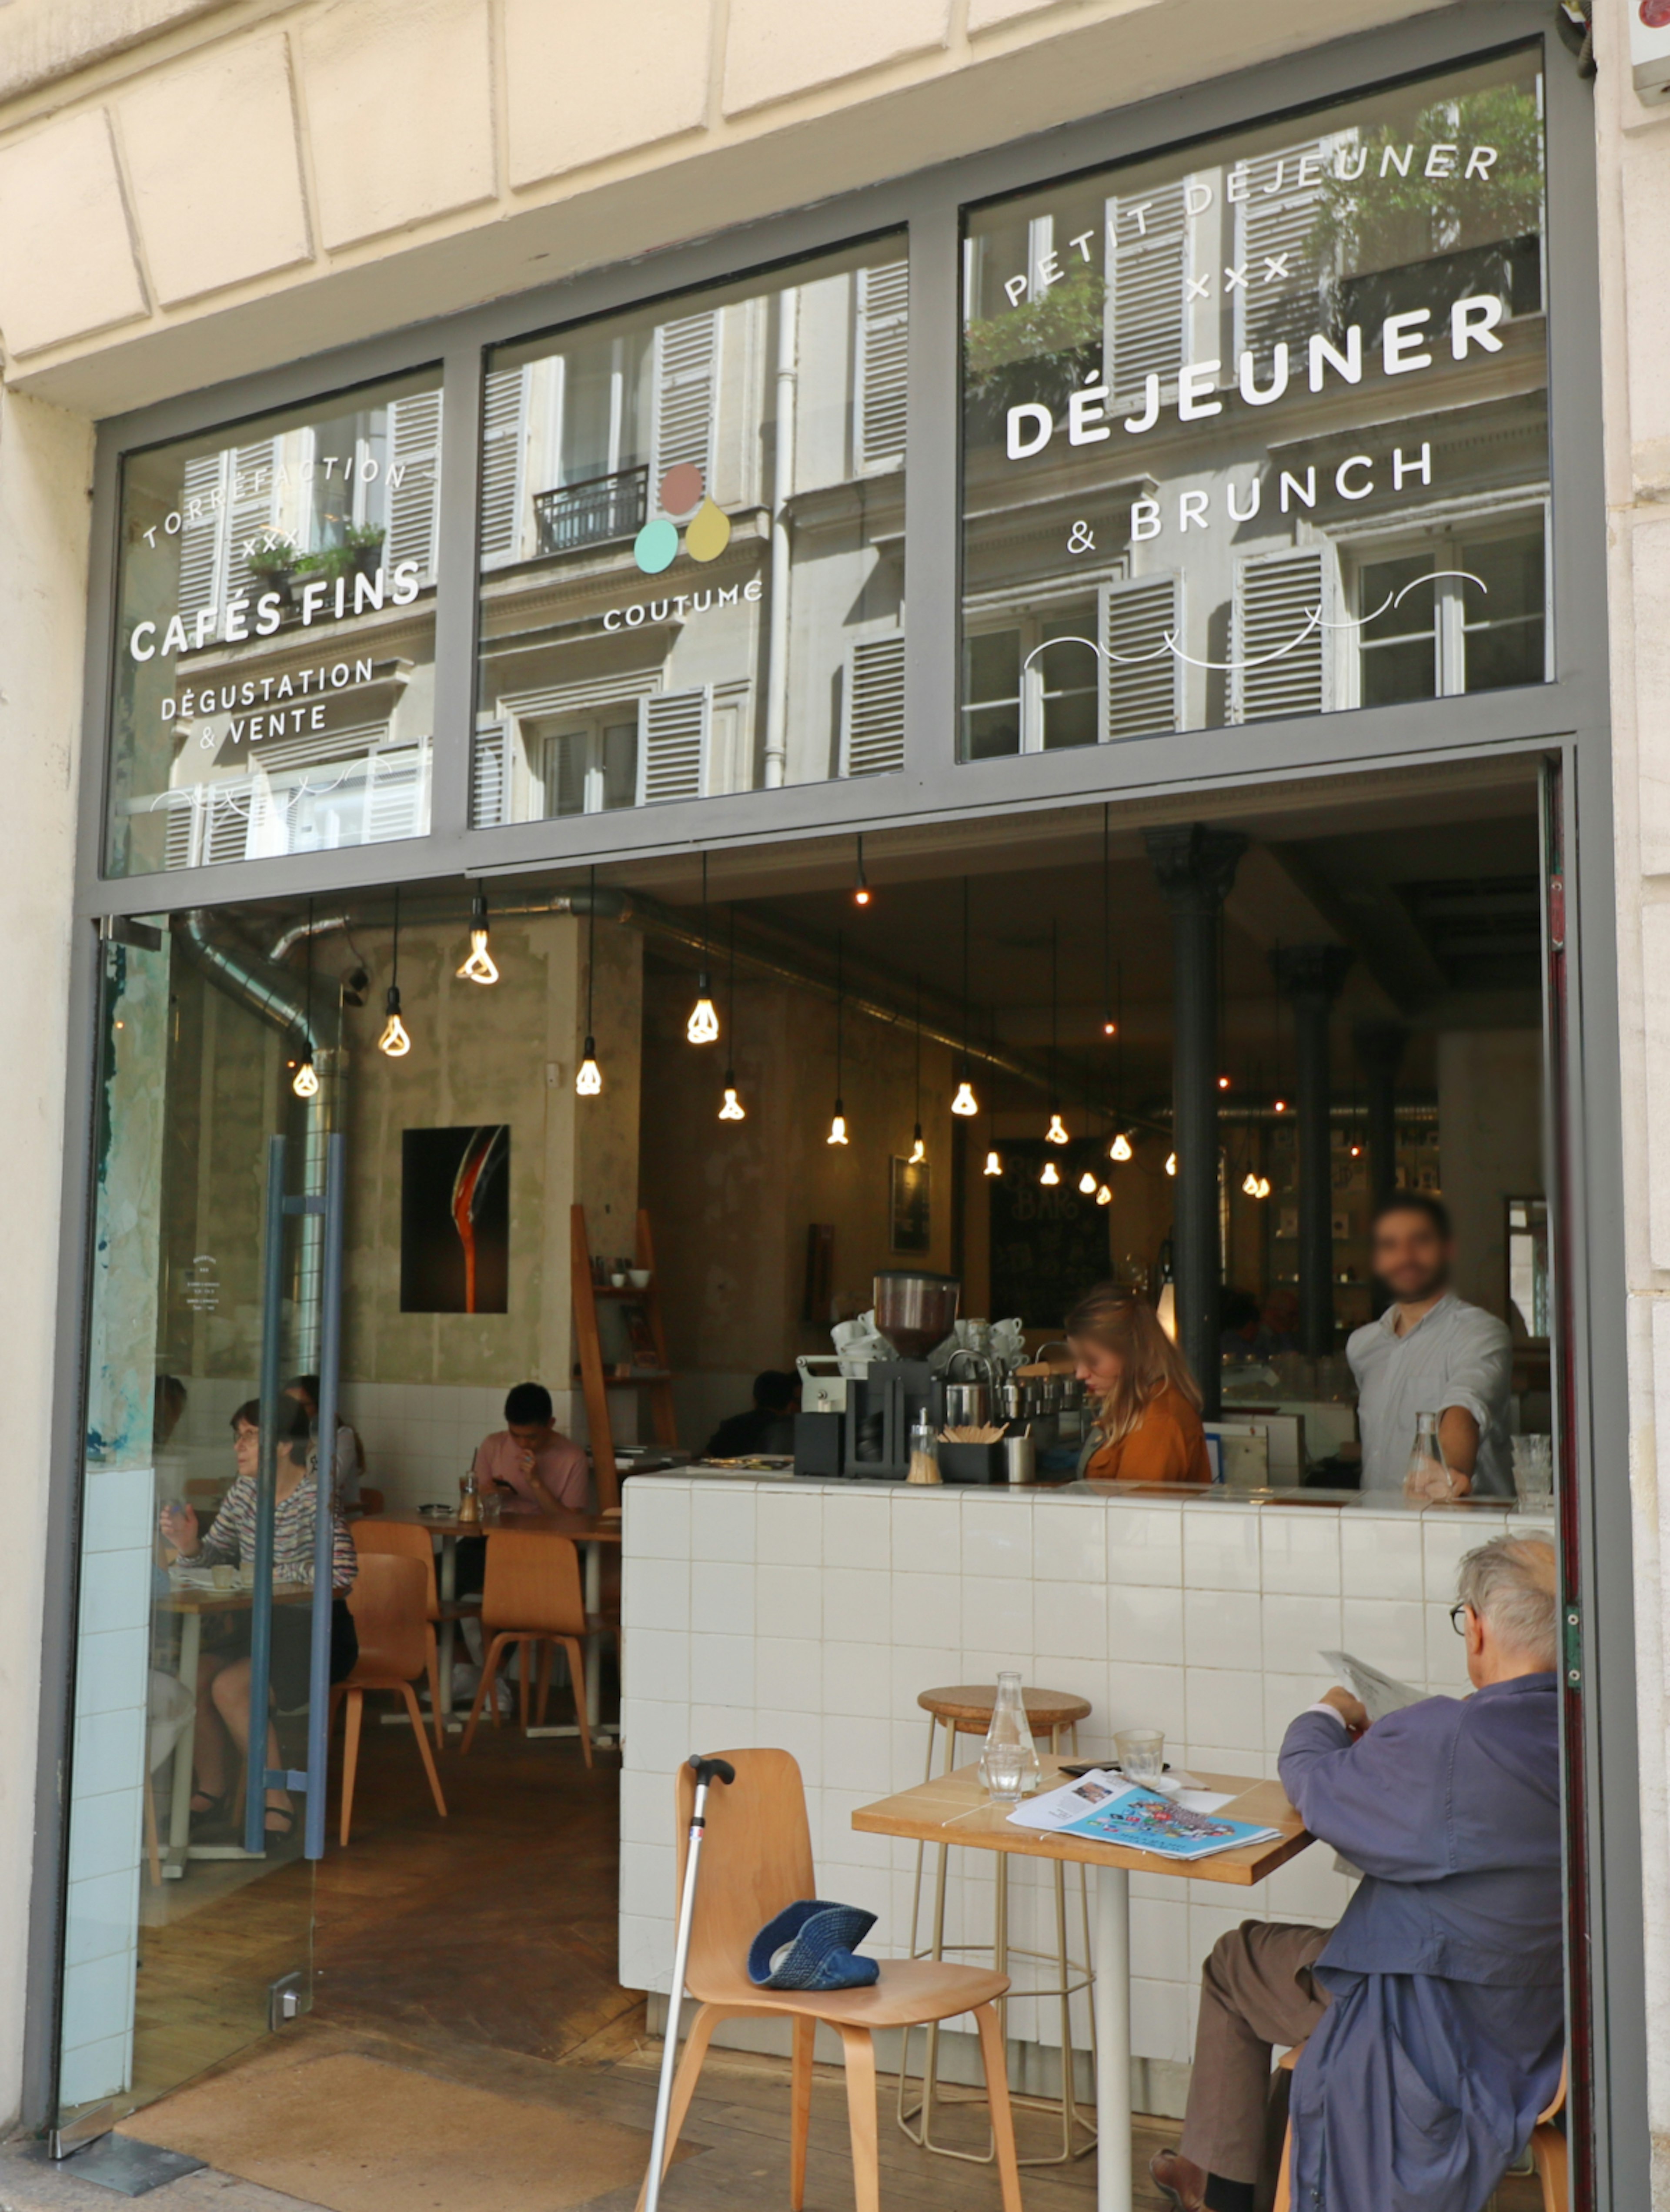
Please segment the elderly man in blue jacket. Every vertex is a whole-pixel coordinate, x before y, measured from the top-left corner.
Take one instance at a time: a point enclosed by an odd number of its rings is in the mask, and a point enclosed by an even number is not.
[[[1480,2212],[1558,2086],[1564,2036],[1555,1557],[1545,1539],[1503,1536],[1463,1559],[1454,1620],[1466,1638],[1472,1697],[1425,1698],[1369,1726],[1361,1703],[1337,1687],[1290,1723],[1278,1759],[1281,1781],[1309,1830],[1361,1868],[1365,1876],[1334,1930],[1248,1921],[1215,1947],[1205,1966],[1193,2072],[1181,2149],[1157,2153],[1150,2168],[1163,2194],[1187,2212],[1252,2212],[1273,2045],[1307,2045],[1291,2083],[1292,2203],[1308,2212]]]

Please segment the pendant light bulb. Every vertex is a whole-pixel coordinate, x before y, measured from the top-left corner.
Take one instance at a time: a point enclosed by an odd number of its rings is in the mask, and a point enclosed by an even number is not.
[[[1078,1187],[1080,1194],[1088,1196],[1095,1194],[1098,1187],[1096,1175],[1087,1167],[1081,1176]]]
[[[745,1119],[745,1110],[739,1101],[733,1067],[727,1067],[724,1091],[724,1101],[719,1111],[718,1118],[723,1121],[739,1121]]]
[[[1273,1101],[1273,1111],[1278,1114],[1284,1113],[1286,1107],[1285,1099],[1278,1097]]]
[[[594,1036],[588,1035],[586,1038],[582,1061],[576,1073],[574,1087],[577,1096],[593,1097],[601,1094],[604,1085],[600,1069],[597,1059]]]
[[[1050,1188],[1060,1186],[1060,1177],[1055,1162],[1046,1159],[1039,1178],[1041,1185]]]
[[[1096,1196],[1097,1206],[1106,1206],[1111,1205],[1113,1199],[1113,1193],[1111,1188],[1104,1182],[1096,1190]]]
[[[1221,1074],[1217,1079],[1217,1087],[1220,1092],[1226,1092],[1231,1088],[1231,1078],[1227,1074]]]
[[[386,994],[386,1020],[378,1042],[380,1050],[391,1058],[402,1058],[411,1050],[411,1041],[401,1018],[401,1001],[398,986],[391,985]]]
[[[500,981],[500,972],[489,951],[489,934],[485,898],[477,898],[473,903],[470,954],[456,971],[457,980],[468,980],[483,986],[491,986]]]
[[[963,1117],[974,1117],[979,1111],[978,1103],[969,1080],[965,1075],[952,1102],[950,1109],[954,1115]]]
[[[699,978],[698,998],[687,1023],[686,1037],[692,1045],[705,1045],[717,1041],[720,1033],[719,1019],[709,991],[709,978],[704,971]]]
[[[849,1140],[842,1100],[837,1097],[827,1140],[829,1146],[847,1146]]]
[[[983,1173],[987,1179],[1000,1176],[1003,1171],[1002,1163],[998,1152],[994,1147],[987,1150]]]
[[[1257,1194],[1260,1200],[1266,1200],[1271,1196],[1272,1185],[1267,1177],[1260,1176],[1259,1179]]]
[[[1104,1019],[1102,1025],[1103,1037],[1111,1038],[1117,1035],[1117,1024],[1111,1017]]]
[[[310,1047],[305,1054],[293,1079],[292,1087],[294,1094],[299,1098],[306,1100],[317,1097],[320,1088],[319,1080],[314,1066],[312,1051]]]
[[[862,834],[856,837],[856,867],[853,894],[853,903],[859,908],[866,908],[871,902],[872,894],[868,884],[864,863]]]
[[[1133,1156],[1133,1151],[1127,1134],[1122,1130],[1115,1134],[1109,1150],[1109,1158],[1115,1163],[1128,1163]]]
[[[1243,1193],[1249,1197],[1256,1199],[1259,1194],[1259,1178],[1255,1173],[1249,1170],[1244,1179],[1242,1187]]]
[[[1052,1109],[1050,1122],[1046,1133],[1046,1141],[1064,1146],[1070,1142],[1070,1137],[1059,1110]]]
[[[1177,1156],[1175,1151],[1168,1156],[1165,1164],[1165,1171],[1168,1176],[1175,1177],[1177,1172]]]
[[[916,1164],[925,1163],[926,1157],[925,1143],[921,1126],[919,1121],[914,1127],[912,1150],[908,1156],[908,1164]]]

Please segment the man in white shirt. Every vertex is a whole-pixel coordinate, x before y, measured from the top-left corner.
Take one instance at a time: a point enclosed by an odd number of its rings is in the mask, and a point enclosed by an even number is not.
[[[1503,1321],[1462,1300],[1448,1287],[1455,1247],[1449,1215],[1441,1200],[1425,1193],[1395,1192],[1377,1207],[1371,1229],[1373,1271],[1394,1299],[1383,1316],[1351,1334],[1346,1352],[1357,1385],[1363,1490],[1404,1489],[1420,1413],[1436,1414],[1449,1481],[1434,1460],[1415,1486],[1419,1496],[1514,1496],[1508,1425],[1512,1360],[1511,1334]]]

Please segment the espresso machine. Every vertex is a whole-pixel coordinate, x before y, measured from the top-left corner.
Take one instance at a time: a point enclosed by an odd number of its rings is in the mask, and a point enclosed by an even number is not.
[[[938,1428],[944,1418],[944,1386],[929,1368],[926,1356],[950,1333],[961,1295],[957,1278],[915,1271],[889,1270],[877,1273],[873,1285],[876,1329],[900,1355],[896,1359],[871,1359],[859,1375],[829,1372],[841,1364],[835,1357],[801,1359],[802,1409],[795,1417],[795,1474],[810,1477],[903,1480],[908,1470],[910,1426],[926,1413]]]

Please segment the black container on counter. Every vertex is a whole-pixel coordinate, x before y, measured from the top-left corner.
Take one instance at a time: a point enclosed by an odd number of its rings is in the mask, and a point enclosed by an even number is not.
[[[942,1479],[945,1484],[1006,1485],[1007,1476],[1003,1440],[985,1443],[954,1443],[941,1441],[937,1447]]]

